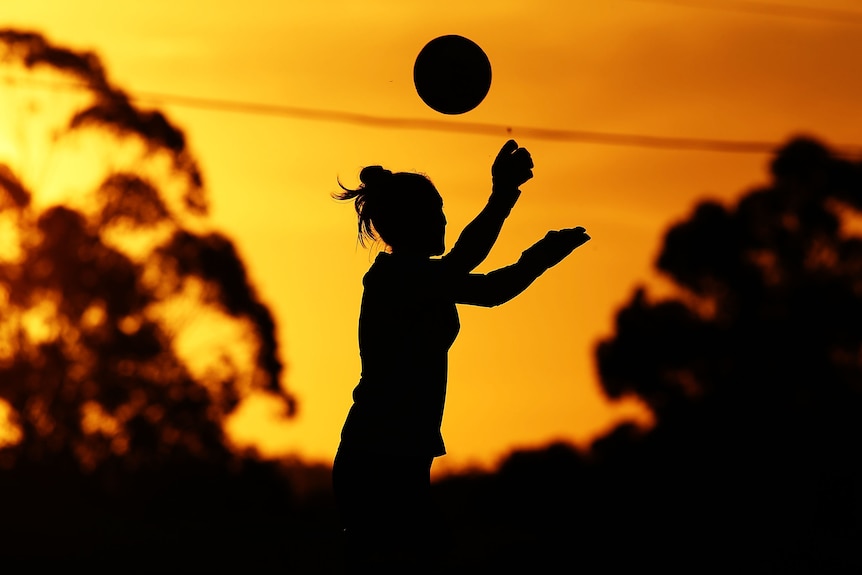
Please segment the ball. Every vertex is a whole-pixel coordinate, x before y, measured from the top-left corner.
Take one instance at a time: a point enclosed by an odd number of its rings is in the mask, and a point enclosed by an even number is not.
[[[475,108],[484,100],[490,88],[492,75],[490,62],[484,51],[474,42],[462,36],[456,35],[444,35],[436,38],[427,43],[418,54],[413,69],[414,85],[419,96],[429,107],[438,112],[450,115],[462,114]]]

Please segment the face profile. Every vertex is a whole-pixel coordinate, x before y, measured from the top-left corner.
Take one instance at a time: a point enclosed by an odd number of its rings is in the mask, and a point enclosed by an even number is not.
[[[406,226],[401,237],[395,240],[397,245],[390,244],[394,253],[400,253],[425,257],[438,256],[443,254],[445,250],[445,229],[447,221],[443,209],[443,201],[432,185],[432,190],[419,193],[415,203],[405,218]]]

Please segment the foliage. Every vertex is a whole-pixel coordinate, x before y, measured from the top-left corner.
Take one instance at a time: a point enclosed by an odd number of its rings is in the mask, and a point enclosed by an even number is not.
[[[800,569],[814,572],[847,567],[858,560],[853,551],[862,531],[862,356],[862,242],[858,226],[862,212],[862,164],[838,156],[816,140],[798,137],[780,149],[770,164],[772,182],[744,195],[730,208],[709,200],[699,203],[688,220],[670,227],[656,266],[678,286],[676,297],[651,302],[642,288],[618,314],[615,335],[598,346],[597,357],[602,384],[610,397],[632,394],[641,398],[656,412],[656,428],[635,442],[616,442],[617,453],[636,449],[643,464],[639,471],[658,499],[644,508],[678,523],[670,531],[689,543],[689,548],[716,553],[724,546],[727,559],[752,556],[752,569]]]
[[[54,46],[39,34],[0,29],[0,61],[7,86],[0,101],[4,114],[0,130],[0,415],[0,461],[5,468],[27,464],[74,465],[87,473],[107,466],[130,471],[159,468],[188,459],[226,465],[233,457],[221,425],[245,396],[256,391],[280,395],[289,414],[295,402],[284,388],[273,317],[256,293],[232,241],[206,225],[207,202],[203,180],[184,133],[159,111],[142,109],[109,80],[98,56]]]
[[[588,572],[739,573],[797,573],[860,572],[859,543],[862,538],[862,294],[862,242],[858,228],[862,206],[862,164],[840,157],[813,139],[798,138],[778,150],[771,164],[772,182],[742,195],[733,206],[703,200],[688,219],[669,228],[657,264],[677,288],[671,297],[653,300],[642,287],[618,313],[615,334],[597,346],[597,359],[602,384],[609,397],[638,396],[654,411],[656,424],[648,430],[625,423],[584,450],[560,444],[530,452],[513,452],[496,473],[450,478],[436,487],[458,541],[471,541],[456,549],[454,560],[473,569],[558,570],[560,564]]]
[[[832,155],[824,146],[810,139],[797,139],[783,148],[772,163],[772,185],[749,192],[731,209],[709,200],[698,204],[690,219],[669,229],[657,265],[681,290],[676,298],[650,304],[642,288],[618,315],[616,336],[598,347],[598,359],[604,388],[612,398],[634,393],[645,400],[659,417],[702,397],[742,399],[754,409],[773,407],[809,409],[813,402],[834,406],[859,397],[862,372],[862,237],[849,232],[862,213],[862,167]]]

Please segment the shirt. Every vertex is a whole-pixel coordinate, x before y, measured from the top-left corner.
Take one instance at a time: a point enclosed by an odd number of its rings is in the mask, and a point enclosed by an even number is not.
[[[448,366],[448,352],[460,329],[454,291],[457,278],[448,273],[445,261],[380,253],[363,279],[364,288],[359,323],[359,343],[362,366],[361,378],[353,393],[354,401],[342,431],[342,446],[378,452],[408,455],[439,456],[446,452],[440,430],[446,394]]]

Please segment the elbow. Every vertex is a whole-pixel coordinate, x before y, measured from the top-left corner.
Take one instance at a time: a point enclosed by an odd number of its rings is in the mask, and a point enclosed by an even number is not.
[[[509,301],[512,297],[508,297],[504,295],[498,295],[488,298],[479,305],[484,307],[491,308],[497,307]]]
[[[479,298],[467,298],[456,301],[458,302],[456,303],[487,308],[491,308],[499,306],[506,302],[510,298],[503,298],[497,297],[493,298],[485,297]]]

